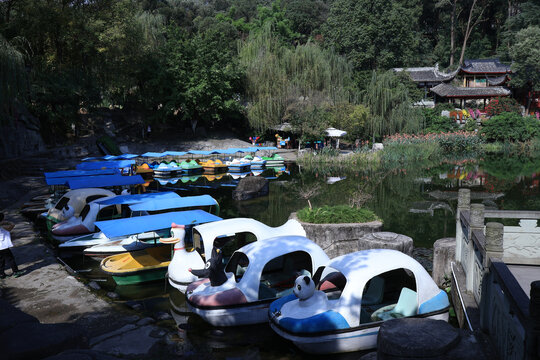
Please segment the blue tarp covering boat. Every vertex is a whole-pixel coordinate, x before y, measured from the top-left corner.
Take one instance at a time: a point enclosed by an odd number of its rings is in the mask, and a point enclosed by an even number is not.
[[[99,204],[101,206],[116,205],[129,204],[127,205],[135,204],[148,201],[166,199],[179,199],[180,197],[177,193],[173,192],[157,192],[153,193],[149,193],[129,195],[122,195],[95,200],[94,202]]]
[[[212,196],[208,195],[201,195],[199,196],[194,196],[173,198],[163,199],[159,199],[155,201],[149,201],[137,203],[129,206],[132,211],[156,211],[169,209],[182,208],[202,206],[214,206],[219,204]]]
[[[139,156],[142,157],[162,157],[166,156],[165,153],[151,152],[147,152]]]
[[[88,162],[84,162],[76,165],[76,170],[90,170],[105,169],[109,168],[116,169],[129,167],[133,164],[135,164],[135,160],[116,160],[112,161],[108,161]]]
[[[129,176],[115,175],[103,175],[101,176],[91,176],[76,178],[70,178],[67,180],[67,184],[70,189],[89,188],[102,187],[119,186],[141,184],[146,183],[140,175]]]
[[[219,217],[208,213],[202,210],[192,210],[188,211],[171,212],[162,214],[143,216],[114,220],[96,222],[95,225],[109,238],[128,235],[169,228],[173,222],[180,225],[192,225],[221,220],[223,219]]]
[[[110,175],[118,173],[118,169],[101,169],[97,170],[71,170],[51,172],[45,172],[44,174],[46,179],[53,178],[59,178],[80,177],[85,176],[106,175]]]
[[[163,153],[165,157],[166,156],[182,156],[188,154],[187,152],[179,151],[166,151]]]

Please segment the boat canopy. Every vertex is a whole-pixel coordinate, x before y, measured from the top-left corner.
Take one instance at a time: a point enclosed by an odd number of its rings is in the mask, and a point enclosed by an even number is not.
[[[62,176],[57,176],[63,174],[50,173],[46,173],[46,177],[45,180],[47,185],[67,185],[69,180],[82,179],[90,177],[103,176],[115,176],[119,171],[115,169],[105,169],[103,170],[72,170],[72,173],[66,174]],[[69,171],[61,171],[60,173],[66,173]]]
[[[272,237],[288,235],[306,236],[306,232],[300,223],[295,220],[288,220],[284,225],[277,227],[271,227],[252,218],[232,218],[210,223],[199,225],[194,228],[201,236],[203,240],[206,256],[210,258],[210,254],[215,239],[224,236],[234,236],[235,234],[247,232],[253,234],[259,240]]]
[[[106,168],[110,168],[114,169],[130,167],[131,165],[135,164],[135,160],[113,160],[109,161],[85,162],[76,165],[76,170],[94,170]]]
[[[126,176],[116,174],[114,175],[88,176],[84,177],[72,178],[67,179],[67,184],[70,189],[75,189],[95,187],[102,187],[119,186],[141,184],[146,183],[140,175]]]
[[[142,157],[163,157],[167,155],[165,153],[151,152],[147,152],[139,156]]]
[[[161,198],[154,201],[150,201],[140,202],[129,206],[132,211],[156,211],[169,209],[182,208],[202,206],[217,206],[218,202],[210,195],[201,195],[199,196],[195,196],[172,198]]]
[[[352,295],[361,298],[363,286],[361,284],[382,273],[401,268],[411,271],[414,275],[416,282],[419,304],[438,294],[439,290],[426,270],[415,260],[411,257],[399,251],[388,249],[371,249],[348,254],[337,257],[331,260],[326,266],[339,271],[347,278],[347,283],[356,284],[352,289]]]
[[[149,193],[129,195],[120,195],[108,198],[95,200],[94,202],[101,206],[118,205],[126,204],[128,205],[137,204],[142,202],[158,200],[165,199],[175,199],[180,197],[177,193],[173,192],[157,192],[155,193]]]
[[[109,238],[135,234],[169,228],[172,223],[180,225],[193,225],[220,220],[221,218],[211,214],[202,210],[190,210],[186,211],[170,212],[161,214],[142,216],[113,220],[95,222],[95,225]]]
[[[139,157],[146,157],[157,158],[169,156],[183,156],[188,154],[195,155],[229,154],[242,153],[249,153],[256,152],[260,150],[277,150],[277,148],[272,146],[266,147],[261,147],[251,146],[253,147],[241,148],[218,149],[212,150],[199,150],[177,151],[151,152],[147,152],[143,154],[139,155],[133,154],[124,154],[115,156],[113,155],[107,155],[100,157],[87,157],[81,160],[86,161],[101,160],[108,161],[133,159]]]
[[[162,156],[182,156],[188,154],[187,152],[179,151],[164,151],[166,152],[162,153]]]
[[[45,172],[44,174],[46,179],[49,178],[61,178],[76,177],[96,175],[109,175],[114,174],[119,171],[115,169],[100,169],[98,170],[71,170],[51,172]]]

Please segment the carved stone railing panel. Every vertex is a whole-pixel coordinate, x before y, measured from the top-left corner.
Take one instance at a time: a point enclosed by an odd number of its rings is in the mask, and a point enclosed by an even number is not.
[[[540,265],[540,229],[537,225],[537,220],[525,220],[523,218],[520,222],[520,226],[504,226],[503,247],[503,261],[508,263],[532,265]]]

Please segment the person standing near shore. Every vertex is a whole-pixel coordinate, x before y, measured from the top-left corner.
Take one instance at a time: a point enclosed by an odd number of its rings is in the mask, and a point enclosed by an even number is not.
[[[10,222],[4,221],[4,214],[0,212],[0,279],[4,279],[6,275],[4,271],[6,265],[12,269],[12,276],[17,277],[21,276],[23,272],[19,270],[15,261],[13,254],[10,249],[13,245],[11,241],[11,236],[10,231],[14,228],[14,224]]]

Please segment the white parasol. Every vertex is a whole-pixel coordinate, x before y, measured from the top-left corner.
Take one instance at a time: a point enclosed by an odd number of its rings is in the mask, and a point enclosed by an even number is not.
[[[336,144],[336,149],[340,148],[339,147],[339,137],[341,137],[347,134],[347,132],[345,131],[336,129],[332,127],[329,128],[325,130],[327,136],[335,138],[338,138]]]

